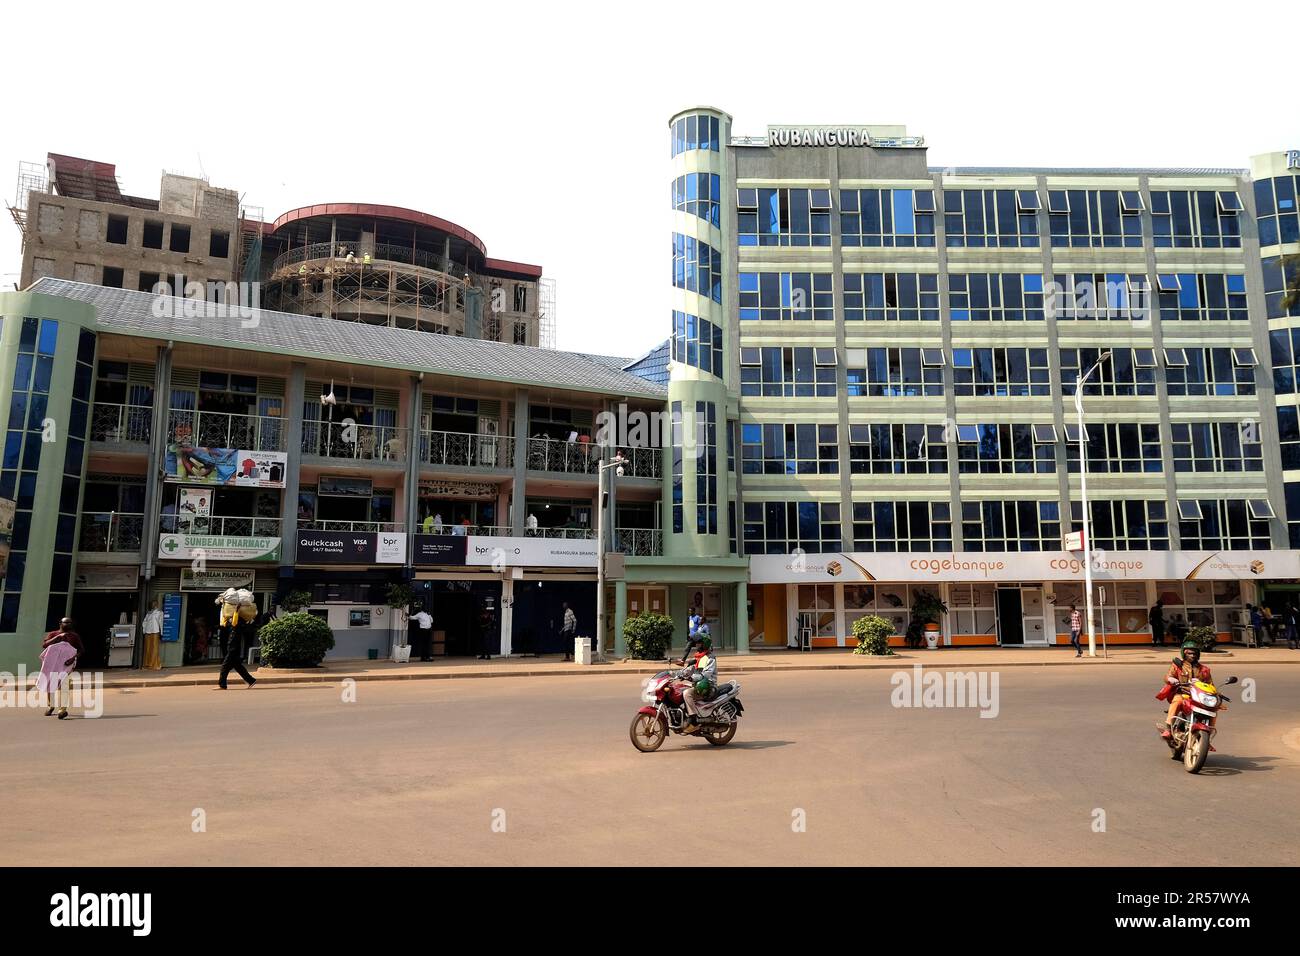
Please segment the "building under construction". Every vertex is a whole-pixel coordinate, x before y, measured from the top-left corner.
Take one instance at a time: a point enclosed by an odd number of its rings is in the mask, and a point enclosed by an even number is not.
[[[468,229],[434,215],[400,207],[357,203],[329,203],[297,208],[268,223],[259,208],[243,206],[235,190],[213,188],[206,180],[164,172],[158,200],[123,194],[114,164],[51,153],[44,163],[21,163],[16,198],[10,210],[23,236],[22,289],[44,276],[95,284],[232,302],[237,282],[259,282],[261,304],[276,310],[428,332],[554,348],[554,288],[541,266],[488,257],[485,244]]]

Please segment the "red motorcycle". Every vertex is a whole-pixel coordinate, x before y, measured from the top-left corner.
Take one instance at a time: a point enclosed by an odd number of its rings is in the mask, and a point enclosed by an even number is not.
[[[677,671],[665,670],[643,681],[641,699],[646,705],[639,709],[630,726],[630,739],[635,748],[643,753],[654,752],[662,745],[669,733],[701,736],[711,745],[722,746],[730,742],[736,733],[738,719],[745,710],[739,698],[740,684],[734,681],[719,684],[708,701],[697,701],[698,715],[698,729],[686,730],[687,720],[683,692],[691,683],[677,677]]]
[[[1176,693],[1182,695],[1171,726],[1171,734],[1166,740],[1172,752],[1172,760],[1182,760],[1188,773],[1199,773],[1213,748],[1211,741],[1217,733],[1217,716],[1227,708],[1225,703],[1231,700],[1213,684],[1207,681],[1193,680],[1188,682],[1169,683],[1155,696],[1164,702]],[[1238,683],[1235,676],[1224,681],[1224,686]],[[1179,665],[1180,661],[1175,657],[1174,664]]]

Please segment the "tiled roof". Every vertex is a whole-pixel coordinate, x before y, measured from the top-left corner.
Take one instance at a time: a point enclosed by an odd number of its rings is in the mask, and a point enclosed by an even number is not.
[[[484,378],[530,386],[563,388],[613,395],[662,399],[667,389],[590,356],[531,347],[258,309],[242,319],[238,313],[223,317],[188,318],[176,314],[187,300],[43,277],[27,291],[69,298],[95,306],[98,328],[114,333],[287,354],[329,361],[346,362],[477,379]],[[170,315],[165,306],[178,306]]]

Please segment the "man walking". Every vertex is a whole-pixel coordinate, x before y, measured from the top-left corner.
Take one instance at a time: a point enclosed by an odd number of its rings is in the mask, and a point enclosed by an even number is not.
[[[568,603],[562,603],[563,612],[562,625],[560,634],[565,650],[564,662],[572,660],[577,627],[576,615]]]
[[[1080,640],[1082,625],[1082,617],[1075,604],[1070,604],[1070,610],[1069,627],[1072,647],[1076,650],[1076,658],[1081,657],[1082,653],[1081,649]]]
[[[1165,625],[1162,601],[1158,600],[1149,611],[1149,623],[1151,628],[1153,645],[1164,646]]]
[[[46,634],[42,643],[42,667],[37,679],[38,689],[44,684],[49,706],[44,715],[51,716],[58,708],[58,719],[62,720],[68,717],[69,673],[76,668],[79,657],[84,651],[84,644],[76,632],[72,619],[65,617],[60,620],[59,628]]]
[[[244,665],[243,657],[247,640],[254,628],[252,621],[245,621],[241,615],[233,622],[223,624],[222,629],[223,645],[226,651],[219,677],[219,689],[227,690],[227,678],[233,668],[246,682],[250,689],[256,682]]]

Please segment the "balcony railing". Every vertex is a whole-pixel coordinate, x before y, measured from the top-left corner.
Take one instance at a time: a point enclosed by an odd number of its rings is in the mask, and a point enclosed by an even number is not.
[[[614,536],[614,549],[627,555],[640,556],[657,556],[662,554],[662,531],[658,529],[621,529],[615,529]]]
[[[204,517],[186,516],[180,519],[174,514],[165,511],[160,520],[160,532],[164,534],[177,533],[196,535],[206,535],[252,537],[278,537],[281,533],[281,520],[277,517],[210,516]]]
[[[169,413],[169,440],[187,439],[198,447],[223,448],[252,451],[285,451],[285,421],[280,417],[178,409],[171,409]]]
[[[379,425],[367,425],[339,422],[303,421],[302,453],[338,460],[343,459],[394,462],[405,462],[408,430],[402,427]]]
[[[92,409],[90,440],[111,443],[132,442],[148,444],[151,438],[153,411],[152,407],[109,403],[96,403]]]
[[[528,470],[595,475],[601,458],[601,447],[592,442],[571,442],[551,439],[528,438],[526,466]]]
[[[566,528],[562,527],[550,528],[540,528],[533,529],[525,529],[525,537],[557,538],[566,539],[591,539],[595,537],[595,529],[587,528]]]
[[[438,431],[427,431],[422,434],[420,451],[422,463],[433,465],[446,465],[468,467],[488,467],[511,468],[513,463],[514,438],[493,435]]]
[[[297,525],[298,530],[310,530],[345,533],[357,533],[361,532],[378,533],[390,533],[402,531],[405,527],[400,523],[392,522],[358,521],[315,519],[307,521],[300,520]]]
[[[452,265],[441,255],[398,245],[380,243],[375,245],[371,254],[372,262],[393,262],[402,263],[449,274],[463,275],[465,267]],[[290,249],[275,259],[272,266],[272,274],[287,266],[319,259],[346,259],[346,255],[338,255],[343,246],[354,255],[354,262],[361,263],[365,255],[354,243],[339,243],[321,242]]]
[[[662,448],[646,448],[620,449],[620,452],[628,462],[624,467],[624,476],[631,477],[659,479],[662,475]]]
[[[82,514],[81,520],[79,550],[83,552],[114,553],[140,552],[142,542],[144,519],[144,514],[87,512]]]
[[[492,536],[510,536],[512,532],[510,526],[482,525],[466,525],[455,523],[445,522],[441,525],[421,522],[417,527],[417,532],[424,534]]]

